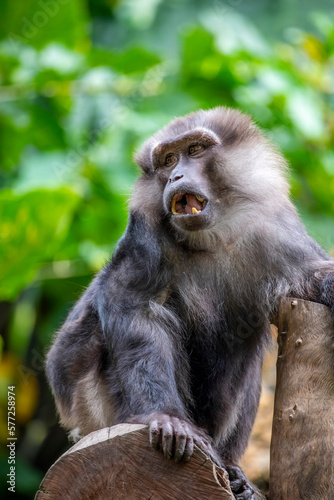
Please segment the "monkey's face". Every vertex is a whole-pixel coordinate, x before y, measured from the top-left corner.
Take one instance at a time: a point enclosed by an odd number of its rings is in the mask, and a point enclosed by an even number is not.
[[[207,228],[213,225],[215,221],[213,206],[213,195],[209,180],[209,173],[212,167],[214,149],[219,143],[219,139],[211,132],[202,128],[197,128],[156,145],[152,152],[152,162],[154,171],[163,190],[163,203],[165,211],[170,215],[172,223],[181,229],[192,231]]]
[[[285,163],[283,158],[261,133],[253,122],[246,116],[237,111],[219,107],[206,111],[199,111],[174,120],[151,137],[136,154],[136,160],[143,171],[143,176],[139,179],[131,201],[134,209],[142,212],[156,222],[164,221],[166,214],[174,226],[183,231],[194,231],[206,229],[217,229],[223,238],[235,238],[243,234],[254,221],[264,220],[277,210],[278,203],[285,206],[289,205],[289,189],[285,177]]]

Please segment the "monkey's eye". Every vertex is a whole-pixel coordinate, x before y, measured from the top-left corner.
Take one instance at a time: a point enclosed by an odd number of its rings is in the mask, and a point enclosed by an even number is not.
[[[203,146],[199,144],[194,144],[189,147],[188,152],[191,156],[192,155],[203,149]]]
[[[172,154],[167,155],[165,159],[165,165],[169,166],[170,165],[176,162],[177,160],[177,159],[176,155],[175,155],[171,153]]]

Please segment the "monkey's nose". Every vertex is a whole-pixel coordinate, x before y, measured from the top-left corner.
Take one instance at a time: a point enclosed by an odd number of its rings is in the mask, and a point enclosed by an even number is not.
[[[169,182],[171,183],[176,181],[184,177],[183,176],[182,174],[176,174],[176,175],[169,178]]]

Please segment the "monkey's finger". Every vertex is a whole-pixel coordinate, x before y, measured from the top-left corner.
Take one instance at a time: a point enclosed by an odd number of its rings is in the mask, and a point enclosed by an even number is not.
[[[173,428],[171,424],[169,423],[164,423],[162,427],[162,446],[163,452],[165,457],[169,459],[172,457],[173,453],[173,443],[174,437]]]
[[[153,420],[150,424],[149,429],[149,438],[151,446],[155,449],[158,450],[160,449],[160,429],[159,424],[157,420]]]
[[[185,448],[183,456],[183,461],[185,462],[189,462],[194,450],[194,443],[193,438],[192,436],[188,436],[186,442]]]
[[[229,476],[229,479],[231,483],[240,478],[244,479],[244,476],[240,474],[241,471],[239,467],[227,465],[226,468],[227,471]]]
[[[200,438],[194,438],[194,441],[195,445],[199,447],[212,461],[215,465],[221,468],[222,468],[222,466],[219,458],[217,454],[213,449],[210,443]]]
[[[187,437],[188,433],[189,435],[189,430],[187,426],[178,418],[172,417],[171,421],[174,431],[174,457],[176,462],[180,462],[182,460],[185,449]]]
[[[238,500],[254,500],[255,498],[253,492],[253,490],[246,490],[240,494],[235,495],[235,499]]]
[[[230,483],[232,491],[236,492],[240,492],[239,491],[246,483],[244,479],[238,479],[236,480],[230,480]]]
[[[194,436],[194,444],[197,446],[208,455],[209,455],[214,452],[213,451],[211,445],[205,441],[200,437]]]
[[[175,433],[175,461],[179,463],[182,459],[184,455],[186,447],[187,437],[186,432],[182,430]]]
[[[210,453],[209,456],[212,461],[217,467],[222,468],[223,468],[222,464],[215,453]]]

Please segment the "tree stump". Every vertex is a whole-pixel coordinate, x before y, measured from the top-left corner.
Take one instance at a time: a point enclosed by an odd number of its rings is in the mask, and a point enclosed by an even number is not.
[[[271,448],[270,483],[270,500],[334,500],[334,329],[330,310],[323,305],[296,299],[285,299],[281,305],[278,321],[278,341],[279,347],[277,367],[277,379]]]
[[[49,470],[41,484],[34,500],[149,500],[192,500],[197,499],[206,500],[233,500],[226,471],[219,468],[197,448],[189,463],[176,463],[163,457],[162,453],[156,451],[149,446],[148,430],[146,426],[131,424],[121,424],[94,432],[85,437],[59,458]]]

